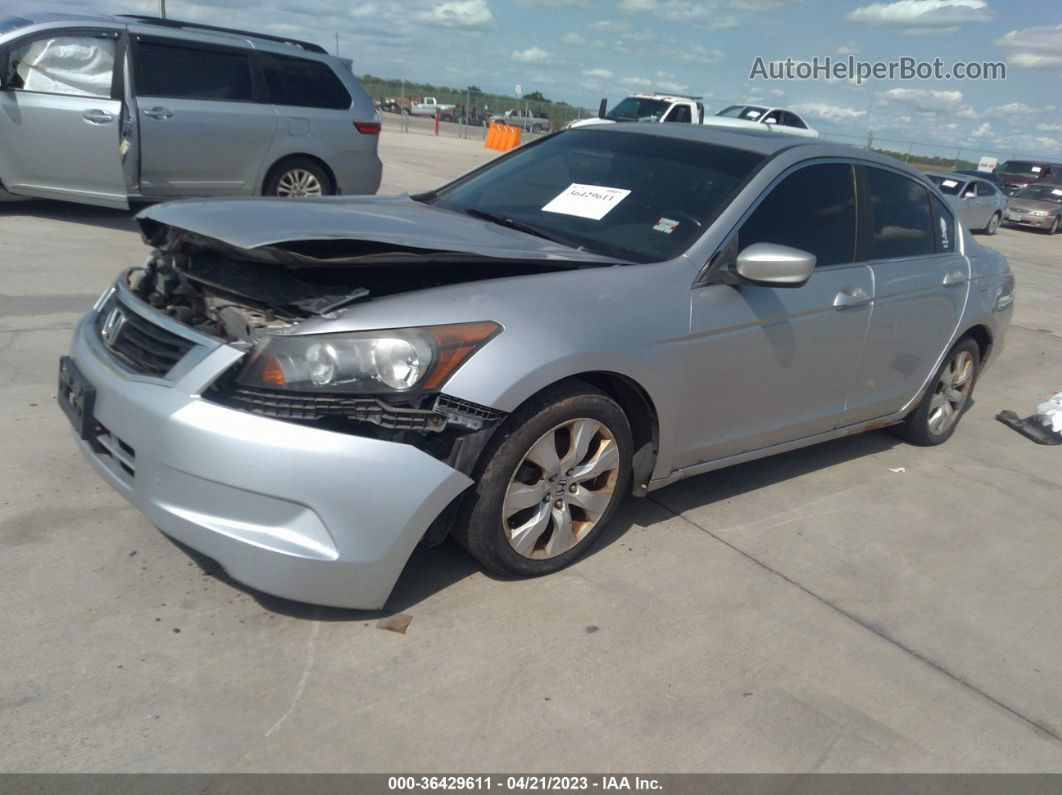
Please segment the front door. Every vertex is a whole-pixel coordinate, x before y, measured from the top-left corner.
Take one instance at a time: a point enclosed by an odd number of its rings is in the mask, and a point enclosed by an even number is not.
[[[843,423],[847,397],[858,364],[870,317],[873,284],[869,268],[855,256],[856,210],[854,172],[851,164],[832,162],[800,167],[775,184],[737,230],[736,251],[758,242],[786,245],[816,254],[817,265],[808,283],[798,288],[717,284],[693,289],[683,418],[677,447],[679,467],[751,451],[830,430]]]
[[[134,36],[134,75],[139,117],[141,157],[141,190],[145,196],[249,195],[255,191],[257,180],[277,127],[277,115],[255,78],[249,50],[204,44],[184,39],[165,39],[138,34]]]
[[[13,193],[121,208],[128,207],[121,149],[121,121],[123,109],[120,87],[113,89],[118,37],[117,32],[96,30],[54,31],[16,43],[8,55],[0,101],[0,177]]]

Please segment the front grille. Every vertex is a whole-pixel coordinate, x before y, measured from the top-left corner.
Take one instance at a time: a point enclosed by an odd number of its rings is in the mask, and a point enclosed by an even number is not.
[[[97,330],[108,350],[135,371],[154,376],[164,376],[194,347],[194,343],[149,321],[116,300],[112,300],[102,311],[97,322]]]
[[[337,418],[369,423],[388,429],[432,431],[443,430],[447,419],[434,411],[393,406],[376,398],[364,396],[318,395],[282,392],[238,386],[231,383],[225,386],[212,388],[203,396],[209,400],[252,413],[283,420],[310,421]]]

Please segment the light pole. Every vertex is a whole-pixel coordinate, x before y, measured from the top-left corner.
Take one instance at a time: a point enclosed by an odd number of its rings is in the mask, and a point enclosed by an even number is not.
[[[166,18],[166,0],[159,0],[160,8],[160,15],[162,18]]]

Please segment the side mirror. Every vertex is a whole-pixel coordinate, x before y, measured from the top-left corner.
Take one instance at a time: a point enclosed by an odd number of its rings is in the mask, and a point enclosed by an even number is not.
[[[803,250],[771,243],[756,243],[747,247],[738,254],[734,268],[737,275],[746,282],[775,287],[801,287],[809,280],[816,263],[816,256]]]
[[[977,195],[975,190],[971,189],[964,193],[963,198],[973,198]]]
[[[773,118],[774,117],[770,117],[766,119],[765,118],[764,123],[770,125],[777,124],[777,119]]]

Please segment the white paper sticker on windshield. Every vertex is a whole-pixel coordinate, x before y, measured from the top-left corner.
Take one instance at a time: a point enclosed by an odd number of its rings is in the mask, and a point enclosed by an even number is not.
[[[946,179],[942,181],[942,187],[951,188],[956,187],[959,183],[954,180]]]
[[[600,220],[632,192],[629,190],[584,184],[572,183],[568,188],[554,198],[542,208],[543,211],[570,215],[595,220]]]
[[[758,119],[761,114],[760,111],[750,110],[745,113],[745,117],[749,119],[754,120]]]
[[[671,234],[680,222],[675,220],[664,217],[661,217],[652,228],[655,231],[662,232],[666,234]]]
[[[1042,167],[1036,166],[1032,166],[1030,170],[1034,173],[1041,173],[1042,169]]]
[[[1052,194],[1058,196],[1062,196],[1062,189],[1052,189]]]

